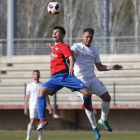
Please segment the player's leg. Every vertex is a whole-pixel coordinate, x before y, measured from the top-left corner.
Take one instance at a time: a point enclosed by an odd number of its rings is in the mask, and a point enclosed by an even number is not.
[[[44,98],[48,95],[50,95],[54,93],[55,92],[51,89],[47,87],[41,87],[40,91],[38,93],[38,107],[40,119],[40,121],[37,129],[38,131],[47,125],[48,125],[48,121],[45,119],[46,109],[46,98]]]
[[[30,119],[30,123],[28,124],[27,131],[27,136],[26,140],[30,140],[31,134],[34,127],[35,117],[36,119],[36,114],[34,109],[29,109]]]
[[[28,123],[27,132],[27,136],[26,140],[30,140],[31,134],[34,127],[34,123],[35,119],[33,118],[31,118],[30,121],[29,125]]]
[[[83,97],[84,103],[83,105],[82,103],[82,108],[86,109],[90,111],[93,111],[93,109],[90,105],[91,101],[91,93],[90,91],[87,87],[83,89],[75,89],[84,95]]]
[[[104,101],[102,101],[101,110],[102,117],[106,117],[108,115],[110,103],[110,98],[109,93],[107,97],[107,94],[106,96],[107,90],[105,86],[97,77],[92,77],[94,78],[91,78],[88,80],[90,87],[91,92],[95,94],[99,97],[104,99]],[[112,131],[107,122],[107,120],[104,122],[101,118],[98,122],[98,123],[103,125],[104,124],[105,124],[104,126],[106,130],[107,129],[108,131]],[[107,107],[104,107],[105,106]],[[102,123],[101,122],[102,120]]]
[[[96,110],[94,109],[92,113],[90,113],[92,112],[85,109],[85,112],[90,122],[94,132],[94,136],[96,140],[99,140],[101,136],[100,137],[99,129],[96,122],[95,114],[97,114]],[[83,96],[85,96],[79,92],[78,94],[78,98],[79,96],[83,101]],[[92,108],[92,101],[90,105]]]
[[[75,89],[84,95],[85,96],[91,98],[92,95],[88,87],[87,87],[83,89]]]
[[[40,129],[38,132],[38,140],[42,140],[43,129]],[[41,119],[38,119],[38,124],[40,120]],[[38,128],[38,125],[37,126]]]
[[[38,130],[43,129],[47,124],[48,126],[48,122],[45,118],[46,110],[46,101],[45,97],[48,95],[52,95],[62,88],[64,86],[59,86],[56,84],[60,82],[56,80],[58,79],[53,79],[52,81],[52,77],[50,80],[43,85],[38,93],[38,108],[39,112],[40,120],[37,130],[40,131]]]
[[[40,91],[38,93],[38,108],[39,112],[40,120],[44,118],[45,118],[46,108],[46,98],[44,98],[48,95],[50,95],[54,93],[55,92],[51,89],[47,87],[41,87]]]
[[[110,106],[111,97],[108,92],[108,91],[104,93],[99,97],[102,99],[101,108],[101,119],[97,122],[100,124],[104,126],[106,130],[110,131],[111,133],[112,131],[112,130],[107,121],[107,117],[109,112]]]
[[[86,114],[90,122],[94,132],[94,136],[96,140],[99,140],[101,136],[100,137],[99,128],[97,125],[95,115],[93,114],[89,111],[85,109]]]
[[[101,118],[103,121],[107,121],[107,117],[109,112],[110,106],[111,97],[108,92],[106,92],[100,96],[101,100],[102,98],[101,109],[102,112],[101,113]]]
[[[81,105],[81,107],[88,110],[89,111],[93,112],[93,109],[90,105],[91,101],[91,97],[92,95],[89,89],[90,88],[87,88],[84,84],[84,83],[82,83],[83,85],[84,86],[85,86],[85,88],[81,88],[80,90],[80,87],[75,89],[74,90],[78,91],[84,95],[83,98],[84,102],[85,103]],[[78,78],[77,82],[78,84],[78,79],[81,83],[82,81],[81,82]],[[75,79],[75,81],[76,81],[76,80]],[[78,86],[78,85],[77,84],[77,86]]]
[[[90,91],[83,82],[74,76],[70,76],[68,72],[66,73],[65,74],[65,75],[61,83],[62,83],[63,86],[68,88],[72,90],[70,91],[77,91],[81,92],[84,96],[83,100],[84,98],[84,104],[81,106],[84,108],[90,110],[88,111],[92,111],[94,110],[90,107],[91,97],[92,95]]]
[[[38,132],[38,140],[42,140],[43,129],[40,129]],[[39,115],[39,111],[37,109],[37,119],[39,125],[40,118]],[[38,127],[38,125],[36,126]]]
[[[97,114],[97,111],[96,111],[97,110],[92,107],[92,101],[90,102],[90,106],[94,110],[92,112],[88,110],[89,111],[89,114],[93,114],[93,115],[96,115]],[[80,97],[82,99],[82,101],[84,101],[84,95],[82,93],[78,92],[78,97]],[[86,109],[85,109],[86,110]],[[87,112],[87,111],[86,111]]]
[[[106,130],[110,131],[111,132],[112,130],[109,126],[107,120],[107,116],[109,112],[110,104],[111,97],[110,96],[107,90],[107,89],[103,83],[96,77],[95,77],[91,79],[92,81],[91,80],[91,85],[90,87],[92,92],[96,94],[96,95],[102,99],[101,108],[101,119],[97,122],[100,124],[104,126]]]

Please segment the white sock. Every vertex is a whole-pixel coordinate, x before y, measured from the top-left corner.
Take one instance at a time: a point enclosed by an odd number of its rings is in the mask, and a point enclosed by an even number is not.
[[[42,139],[42,137],[43,129],[42,129],[38,131],[38,140],[41,139]]]
[[[104,102],[102,99],[101,108],[101,118],[103,121],[107,121],[107,117],[109,112],[110,106],[110,102]]]
[[[91,124],[93,129],[95,129],[97,127],[95,115],[92,114],[92,113],[85,109],[86,114]]]
[[[95,115],[94,115],[89,111],[85,109],[85,112],[91,124],[93,129],[95,129],[97,127]],[[84,95],[79,92],[78,95],[82,100],[83,102],[83,97]]]
[[[34,126],[30,126],[30,124],[28,124],[27,133],[27,137],[30,138],[31,134],[32,131]]]

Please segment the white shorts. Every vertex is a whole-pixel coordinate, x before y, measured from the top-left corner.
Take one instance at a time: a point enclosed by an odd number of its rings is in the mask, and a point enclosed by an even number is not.
[[[92,94],[95,94],[100,97],[100,96],[106,92],[107,92],[107,89],[103,83],[96,77],[91,77],[93,78],[84,79],[80,79],[90,90]],[[79,91],[78,93],[78,97],[79,95],[82,99],[83,97],[83,93],[82,95]]]
[[[39,114],[39,113],[38,109],[29,109],[30,118],[36,118],[40,119]]]

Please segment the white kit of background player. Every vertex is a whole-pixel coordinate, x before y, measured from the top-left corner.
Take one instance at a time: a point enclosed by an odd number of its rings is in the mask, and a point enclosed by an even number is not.
[[[33,73],[34,82],[32,82],[27,85],[26,92],[25,104],[25,108],[24,111],[25,115],[28,115],[27,106],[28,108],[28,100],[29,102],[29,109],[30,123],[28,125],[27,132],[27,136],[26,140],[30,140],[32,130],[33,130],[35,119],[39,120],[38,121],[38,123],[40,119],[38,109],[38,99],[37,94],[44,83],[40,82],[39,83],[40,73],[38,70],[34,70]],[[46,98],[47,102],[47,106],[49,110],[50,115],[52,113],[51,110],[50,103],[48,95]],[[39,130],[41,131],[38,131],[38,140],[42,140],[42,134],[43,130]]]

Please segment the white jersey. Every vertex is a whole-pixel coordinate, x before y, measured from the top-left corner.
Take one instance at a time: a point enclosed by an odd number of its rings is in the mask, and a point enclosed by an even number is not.
[[[28,84],[26,90],[26,94],[30,96],[29,103],[29,108],[32,109],[38,109],[38,99],[37,94],[42,86],[43,85],[45,84],[41,82],[40,82],[36,84],[35,82],[32,82]]]
[[[76,61],[74,65],[74,73],[77,78],[81,79],[85,79],[87,78],[96,76],[94,72],[94,64],[96,63],[100,63],[100,59],[99,55],[98,50],[94,47],[93,46],[87,47],[81,43],[78,43],[74,44],[71,48],[72,52],[73,50],[75,54],[74,55],[76,59]]]

